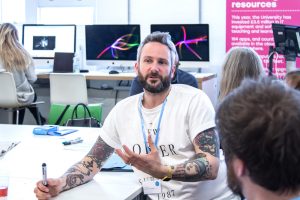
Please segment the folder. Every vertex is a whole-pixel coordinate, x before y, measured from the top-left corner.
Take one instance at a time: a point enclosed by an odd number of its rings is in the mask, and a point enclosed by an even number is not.
[[[38,135],[46,135],[50,134],[50,133],[58,130],[58,126],[52,125],[42,125],[44,126],[39,126],[34,128],[33,130],[33,134]]]
[[[133,170],[131,166],[126,164],[117,154],[113,153],[108,159],[103,166],[102,165],[101,171],[106,171],[123,172],[133,172]]]
[[[33,134],[38,135],[44,135],[61,136],[65,135],[78,131],[77,129],[59,129],[59,126],[55,125],[42,125],[44,126],[39,126],[34,128],[33,130]]]

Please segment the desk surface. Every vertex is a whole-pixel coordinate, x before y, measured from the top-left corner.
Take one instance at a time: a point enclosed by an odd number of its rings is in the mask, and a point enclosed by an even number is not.
[[[130,73],[124,72],[126,73],[112,74],[108,74],[108,72],[92,71],[91,72],[85,73],[80,73],[85,75],[87,80],[132,80],[135,76],[136,78],[136,74],[132,72]],[[216,77],[216,74],[212,73],[190,73],[192,74],[196,77],[197,81],[198,79],[207,80]],[[37,71],[36,70],[37,76],[38,78],[43,79],[49,79],[49,73],[40,73]]]
[[[136,75],[135,73],[130,73],[124,72],[126,73],[112,74],[108,74],[108,72],[93,71],[91,72],[85,73],[81,73],[85,75],[87,80],[110,80],[114,81],[121,80],[133,80]],[[213,73],[192,73],[190,74],[194,75],[198,83],[198,87],[199,89],[203,89],[203,81],[207,81],[217,77],[217,75]],[[49,79],[49,73],[40,73],[37,71],[36,70],[37,76],[40,79]]]
[[[78,128],[79,131],[66,136],[37,136],[32,134],[32,129],[36,126],[20,125],[8,125],[0,124],[0,141],[20,141],[20,143],[0,159],[0,170],[4,170],[9,171],[10,176],[9,195],[9,200],[36,199],[33,190],[37,181],[41,179],[41,165],[43,162],[47,163],[48,171],[48,177],[58,177],[64,173],[71,165],[77,162],[87,153],[98,137],[99,129],[95,128]],[[141,193],[142,189],[136,178],[134,173],[128,172],[100,172],[95,176],[93,180],[88,183],[68,191],[62,193],[54,199],[61,200],[66,199],[70,199],[74,200],[79,199],[103,199],[117,200],[124,199],[132,199]],[[84,141],[83,143],[67,146],[65,147],[60,143],[65,140],[78,137],[82,137]],[[117,188],[118,193],[115,192]]]

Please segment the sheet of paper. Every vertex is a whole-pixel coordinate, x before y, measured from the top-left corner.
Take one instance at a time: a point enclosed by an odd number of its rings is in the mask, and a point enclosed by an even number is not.
[[[0,157],[4,156],[4,155],[12,149],[18,144],[19,144],[19,141],[0,141]]]

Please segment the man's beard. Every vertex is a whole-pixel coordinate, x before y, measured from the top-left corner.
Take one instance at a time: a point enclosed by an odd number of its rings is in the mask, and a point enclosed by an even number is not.
[[[242,185],[240,181],[238,179],[235,174],[231,163],[229,162],[231,161],[227,161],[227,180],[229,188],[233,191],[233,193],[241,197],[241,199],[244,199],[244,195],[242,193]]]
[[[165,77],[163,77],[156,72],[151,72],[151,73],[146,75],[145,78],[138,70],[138,78],[140,82],[144,89],[151,93],[158,93],[162,92],[166,90],[170,87],[171,81],[171,74]],[[159,84],[154,86],[148,83],[147,81],[149,77],[156,78],[157,78],[161,81],[160,82]],[[156,82],[158,81],[157,79]]]

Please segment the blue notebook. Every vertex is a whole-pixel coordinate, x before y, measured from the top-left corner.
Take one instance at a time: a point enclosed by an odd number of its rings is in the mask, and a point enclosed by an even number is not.
[[[78,131],[77,129],[72,129],[68,128],[64,129],[59,129],[59,126],[53,125],[42,125],[44,126],[35,127],[33,130],[33,134],[38,135],[44,135],[61,136],[65,135]]]
[[[39,126],[34,128],[33,130],[33,134],[38,135],[48,135],[53,132],[58,130],[58,126],[54,125],[42,125],[44,126]]]
[[[131,166],[124,163],[124,162],[116,153],[112,154],[102,167],[101,170],[102,171],[107,171],[124,172],[133,172],[133,170]]]

